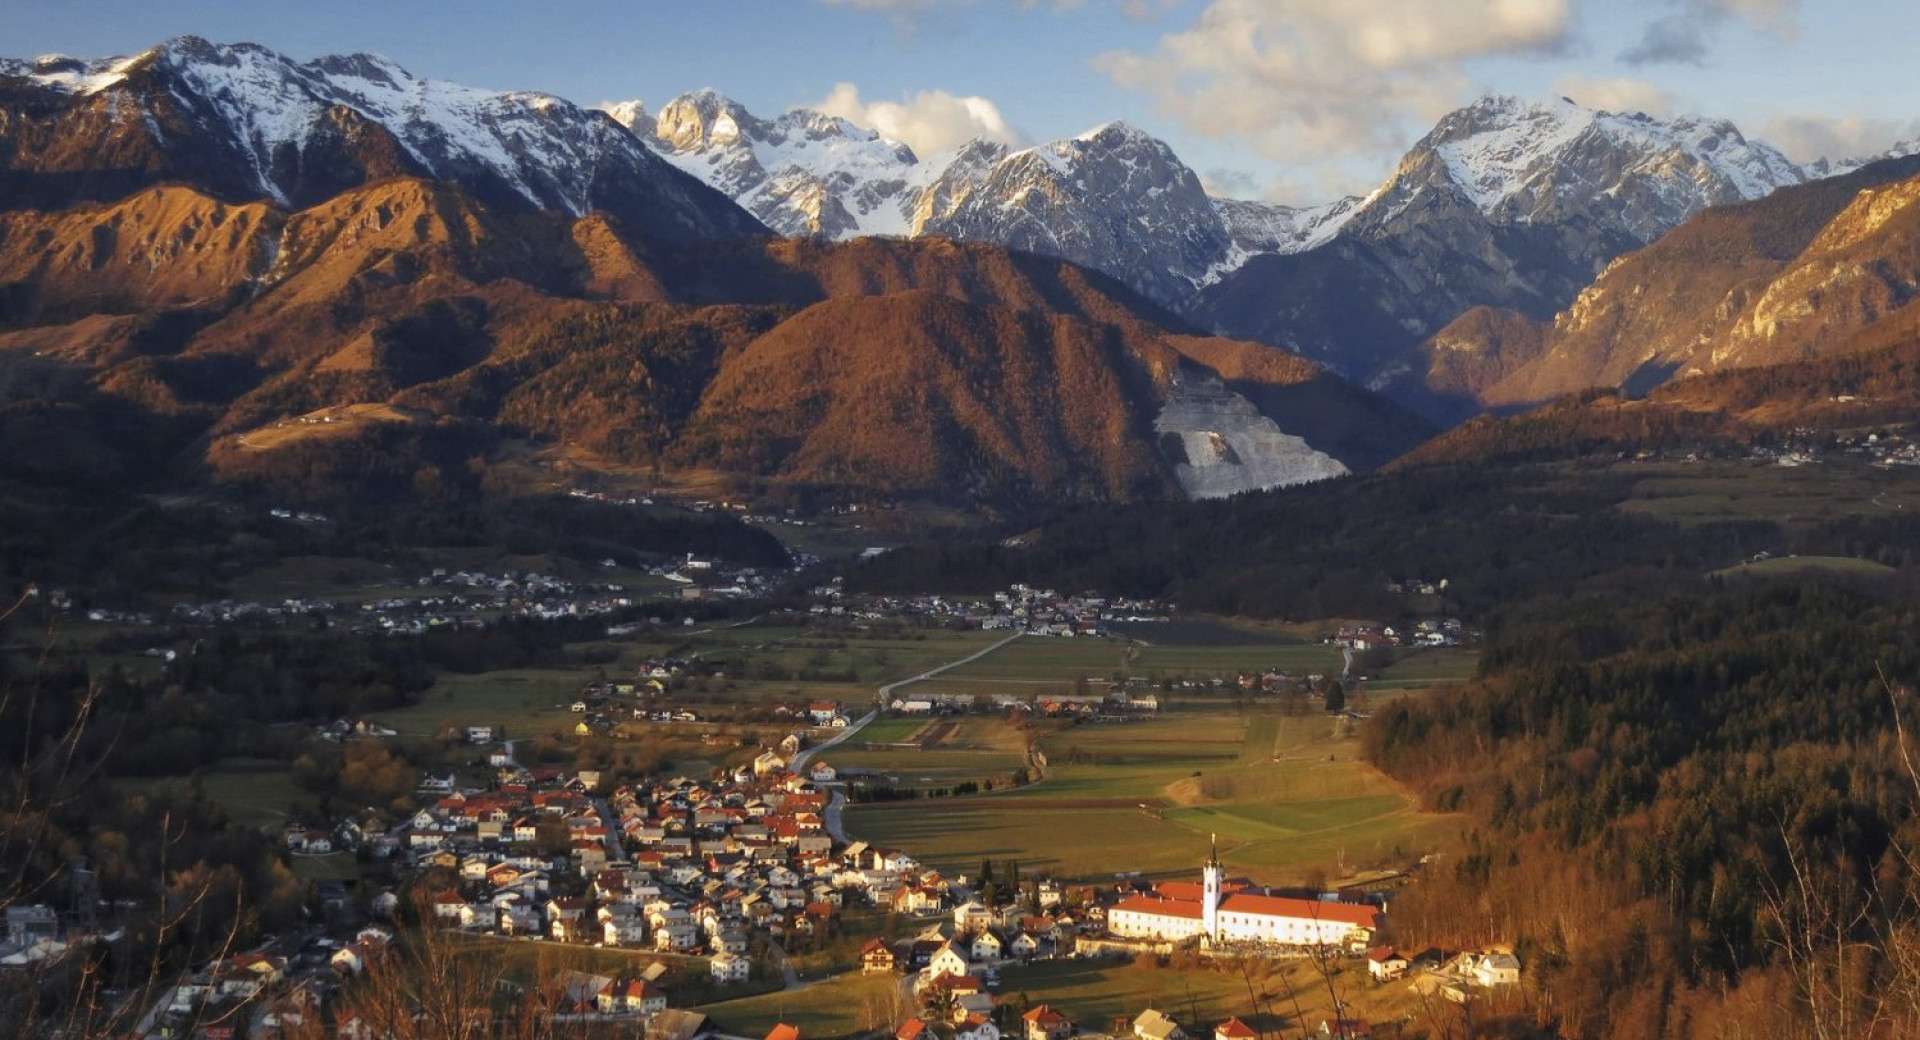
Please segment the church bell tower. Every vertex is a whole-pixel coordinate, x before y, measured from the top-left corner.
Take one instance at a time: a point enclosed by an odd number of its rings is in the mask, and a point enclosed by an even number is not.
[[[1209,856],[1203,872],[1202,916],[1204,938],[1209,942],[1217,942],[1220,937],[1218,925],[1218,914],[1221,895],[1222,873],[1217,851],[1217,835],[1210,835],[1211,847]]]

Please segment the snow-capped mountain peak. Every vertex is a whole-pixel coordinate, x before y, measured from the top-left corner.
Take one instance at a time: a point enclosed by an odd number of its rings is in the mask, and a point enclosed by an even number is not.
[[[617,102],[605,102],[593,107],[605,113],[615,121],[632,132],[650,132],[655,117],[649,114],[644,103],[637,99]]]
[[[1779,187],[1806,179],[1802,169],[1769,145],[1748,141],[1730,122],[1693,116],[1662,120],[1637,112],[1617,114],[1583,107],[1566,98],[1530,100],[1493,94],[1447,116],[1403,160],[1399,175],[1427,176],[1429,164],[1437,163],[1449,182],[1482,212],[1498,220],[1517,222],[1555,218],[1569,206],[1585,205],[1588,196],[1628,192],[1660,211],[1638,225],[1635,233],[1646,240],[1704,206],[1759,198]]]
[[[151,51],[139,55],[86,60],[60,54],[41,55],[29,62],[0,58],[0,75],[20,77],[44,87],[75,95],[91,95],[121,82],[136,64],[155,53]]]
[[[650,127],[644,120],[614,116],[674,165],[729,195],[779,234],[837,239],[865,235],[901,235],[911,233],[913,196],[927,174],[910,148],[845,120],[807,109],[793,109],[771,120],[757,117],[737,102],[709,88],[678,96],[663,105]]]

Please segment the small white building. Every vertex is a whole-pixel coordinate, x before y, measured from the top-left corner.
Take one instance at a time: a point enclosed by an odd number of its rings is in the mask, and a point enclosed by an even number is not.
[[[751,968],[750,961],[745,957],[732,952],[723,952],[711,958],[710,967],[711,974],[715,981],[722,983],[744,982],[748,979]]]

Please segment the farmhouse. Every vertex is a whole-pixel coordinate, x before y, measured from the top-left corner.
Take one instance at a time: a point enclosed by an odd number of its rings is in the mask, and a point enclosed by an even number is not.
[[[1269,895],[1242,881],[1224,881],[1216,849],[1204,867],[1202,884],[1169,883],[1150,895],[1136,895],[1123,900],[1107,911],[1108,932],[1116,937],[1182,941],[1196,937],[1213,944],[1254,943],[1316,947],[1365,945],[1380,926],[1379,910],[1369,905],[1327,902]]]
[[[1150,1008],[1134,1019],[1132,1029],[1135,1040],[1187,1040],[1187,1035],[1175,1021],[1162,1012]]]
[[[1408,959],[1391,946],[1382,946],[1369,949],[1367,953],[1369,972],[1376,981],[1385,981],[1401,977],[1407,972],[1409,965]]]
[[[1025,1040],[1063,1040],[1073,1034],[1074,1023],[1063,1014],[1042,1003],[1023,1015]]]

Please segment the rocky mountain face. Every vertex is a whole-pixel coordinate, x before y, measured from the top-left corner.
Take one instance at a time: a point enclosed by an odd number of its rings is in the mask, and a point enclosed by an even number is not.
[[[1760,201],[1702,212],[1649,247],[1620,258],[1550,322],[1512,314],[1465,317],[1441,332],[1429,346],[1429,381],[1440,366],[1474,369],[1452,385],[1476,406],[1515,410],[1595,386],[1640,395],[1673,379],[1855,351],[1877,342],[1886,329],[1910,326],[1909,305],[1920,283],[1920,156],[1879,162],[1847,175],[1784,189]]]
[[[623,119],[671,160],[738,200],[783,234],[842,240],[859,235],[947,235],[1061,257],[1106,272],[1205,328],[1297,351],[1451,423],[1480,409],[1457,372],[1431,384],[1426,340],[1476,307],[1496,307],[1544,320],[1565,307],[1616,257],[1650,243],[1701,209],[1757,198],[1805,179],[1808,172],[1723,121],[1596,112],[1561,99],[1535,102],[1491,96],[1446,117],[1406,155],[1392,177],[1375,193],[1306,209],[1208,197],[1195,176],[1166,145],[1122,123],[1021,151],[983,140],[929,160],[842,122],[802,110],[764,121],[719,94],[703,92],[674,99],[650,122],[636,103],[620,108]]]
[[[638,234],[663,241],[762,233],[765,229],[724,197],[673,168],[605,115],[541,93],[496,93],[416,78],[392,63],[370,55],[332,56],[304,64],[251,44],[219,45],[185,36],[130,58],[83,61],[57,57],[0,65],[0,206],[57,209],[81,201],[109,201],[169,180],[189,183],[230,202],[260,199],[297,210],[389,176],[421,176],[456,184],[490,204],[547,210],[579,217],[597,209],[617,215]]]
[[[1447,420],[1462,418],[1445,396],[1447,388],[1428,385],[1419,346],[1447,323],[1478,306],[1495,306],[1545,319],[1566,305],[1615,257],[1646,244],[1706,207],[1754,199],[1804,179],[1804,171],[1767,146],[1747,141],[1728,123],[1693,119],[1664,122],[1639,114],[1619,115],[1590,111],[1563,100],[1535,103],[1493,96],[1448,116],[1406,155],[1391,179],[1347,218],[1330,241],[1294,256],[1257,256],[1203,289],[1183,310],[1201,324],[1229,334],[1287,346]]]
[[[778,234],[838,240],[861,235],[903,234],[908,226],[910,195],[922,172],[912,150],[834,117],[798,109],[771,120],[757,118],[736,102],[709,90],[674,98],[651,118],[638,103],[608,106],[606,112],[677,166],[734,199]]]
[[[1176,301],[1226,255],[1232,239],[1197,178],[1165,144],[1124,123],[1112,123],[1075,138],[1013,153],[994,164],[970,190],[958,196],[946,211],[932,215],[919,231],[976,241],[987,241],[1069,260],[1106,271],[1158,301]]]
[[[980,138],[948,154],[922,158],[904,146],[835,118],[800,108],[766,120],[712,90],[672,98],[650,121],[637,101],[606,108],[676,165],[733,198],[779,233],[835,241],[861,236],[943,236],[992,243],[1057,257],[1108,273],[1165,305],[1175,305],[1224,265],[1252,250],[1298,249],[1328,232],[1352,207],[1339,204],[1306,212],[1245,202],[1223,210],[1166,144],[1124,123],[1112,123],[1076,137],[1020,150]]]

